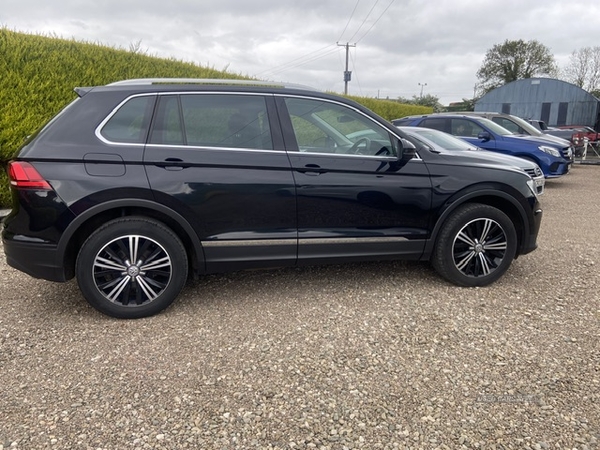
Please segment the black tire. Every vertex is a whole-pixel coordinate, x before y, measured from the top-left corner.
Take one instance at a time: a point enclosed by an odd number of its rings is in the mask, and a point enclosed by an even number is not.
[[[185,249],[179,238],[171,230],[161,223],[145,217],[124,217],[107,222],[90,235],[80,249],[76,263],[76,274],[80,289],[87,301],[96,309],[112,317],[130,319],[146,317],[156,314],[169,306],[179,294],[186,282],[188,271],[188,262]]]
[[[469,287],[489,285],[501,277],[509,267],[515,256],[517,247],[517,237],[514,225],[507,215],[498,209],[488,205],[472,203],[459,207],[447,220],[443,225],[437,239],[431,262],[440,275],[456,285]]]

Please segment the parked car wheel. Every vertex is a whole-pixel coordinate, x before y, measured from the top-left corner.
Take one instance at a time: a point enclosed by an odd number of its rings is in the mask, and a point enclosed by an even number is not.
[[[188,270],[188,263],[185,249],[179,238],[168,228],[161,223],[144,217],[127,217],[113,220],[105,224],[90,235],[81,248],[76,263],[76,273],[79,286],[84,296],[91,306],[108,315],[119,318],[138,318],[150,316],[159,312],[166,308],[174,301],[186,282]]]
[[[484,286],[490,284],[502,276],[507,270],[515,256],[517,247],[517,238],[514,225],[507,215],[498,209],[491,206],[480,204],[469,204],[461,207],[446,221],[439,235],[436,248],[432,257],[432,263],[434,267],[443,277],[456,284],[463,286]]]

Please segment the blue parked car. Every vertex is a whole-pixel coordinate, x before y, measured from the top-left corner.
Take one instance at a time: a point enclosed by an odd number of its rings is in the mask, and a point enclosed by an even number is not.
[[[431,114],[429,115],[412,116],[393,120],[392,123],[397,126],[414,126],[431,128],[446,132],[461,138],[480,148],[491,151],[523,158],[535,162],[541,169],[546,178],[558,177],[567,173],[573,162],[573,155],[572,148],[567,145],[563,146],[548,140],[531,136],[514,135],[508,130],[486,118],[463,115],[439,114]]]

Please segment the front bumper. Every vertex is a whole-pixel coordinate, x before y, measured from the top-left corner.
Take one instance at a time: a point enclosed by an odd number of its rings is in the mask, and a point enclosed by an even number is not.
[[[554,178],[559,177],[568,173],[572,165],[572,161],[567,161],[563,160],[561,161],[556,161],[549,165],[547,172],[546,178]]]
[[[536,201],[536,207],[533,213],[533,219],[529,229],[530,232],[525,236],[527,237],[523,240],[519,254],[522,255],[529,253],[533,251],[537,248],[537,239],[539,232],[540,227],[543,214],[542,209]]]

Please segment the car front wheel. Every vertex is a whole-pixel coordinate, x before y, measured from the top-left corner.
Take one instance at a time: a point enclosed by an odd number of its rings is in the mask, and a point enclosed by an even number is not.
[[[515,257],[517,246],[517,237],[514,225],[507,215],[495,207],[481,204],[470,204],[459,207],[446,222],[441,229],[431,261],[433,266],[443,277],[460,286],[483,286],[491,284],[502,276],[506,271]]]
[[[80,249],[76,264],[76,273],[80,289],[86,299],[93,307],[110,316],[120,318],[139,318],[153,315],[168,307],[179,294],[187,279],[188,263],[185,249],[179,238],[168,228],[160,222],[144,217],[123,217],[108,222],[91,234]]]

